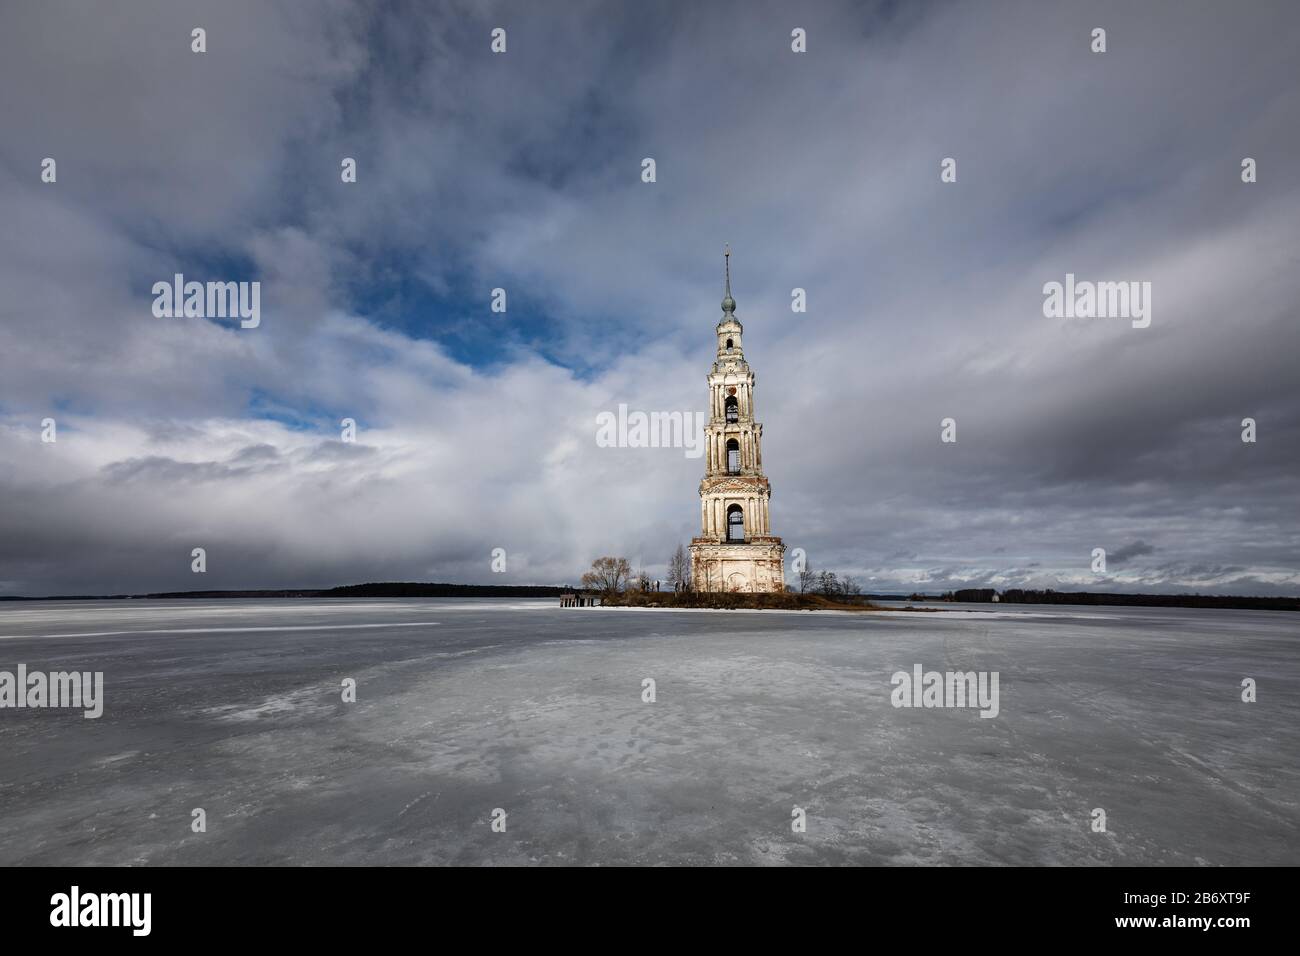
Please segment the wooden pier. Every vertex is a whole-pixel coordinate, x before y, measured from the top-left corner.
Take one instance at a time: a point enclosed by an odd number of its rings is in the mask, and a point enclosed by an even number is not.
[[[560,607],[588,607],[599,606],[601,602],[601,598],[596,594],[588,592],[565,592],[560,595]]]

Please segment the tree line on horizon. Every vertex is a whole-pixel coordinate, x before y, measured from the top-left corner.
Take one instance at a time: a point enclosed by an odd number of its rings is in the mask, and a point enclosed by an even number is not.
[[[999,603],[1066,605],[1184,607],[1192,608],[1222,608],[1276,610],[1300,610],[1300,598],[1191,594],[1141,594],[1098,592],[1068,592],[1051,589],[1005,589],[981,588],[977,589],[960,589],[944,593],[938,600],[972,603],[993,603],[995,595]]]

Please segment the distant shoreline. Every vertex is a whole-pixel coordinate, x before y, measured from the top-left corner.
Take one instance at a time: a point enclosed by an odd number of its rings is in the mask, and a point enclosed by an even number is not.
[[[338,598],[411,598],[434,597],[497,598],[554,598],[580,589],[569,586],[526,585],[471,585],[407,582],[376,582],[323,589],[260,589],[164,592],[137,594],[94,595],[0,596],[0,602],[95,600],[180,600]],[[952,592],[952,598],[941,595],[871,594],[861,596],[869,600],[903,602],[936,609],[951,603],[971,603],[1035,605],[1162,607],[1300,611],[1300,597],[1279,597],[1179,594],[1104,593],[1097,592],[1005,591],[995,603],[990,590]],[[671,602],[671,592],[647,592],[647,598],[653,600],[656,593]]]
[[[575,589],[571,587],[535,585],[464,585],[433,583],[373,583],[343,586],[325,589],[265,589],[192,591],[105,595],[55,595],[39,597],[19,596],[0,596],[0,601],[69,600],[143,600],[210,599],[356,598],[394,597],[555,597]]]

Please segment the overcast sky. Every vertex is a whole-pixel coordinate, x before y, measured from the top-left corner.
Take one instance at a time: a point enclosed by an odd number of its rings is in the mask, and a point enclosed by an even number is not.
[[[111,593],[185,589],[311,587],[387,579],[501,584],[574,582],[595,556],[622,553],[660,577],[674,547],[698,532],[701,461],[680,449],[598,448],[595,417],[604,410],[704,411],[722,288],[722,244],[732,243],[733,289],[756,382],[774,532],[818,567],[856,574],[874,592],[976,586],[1300,594],[1300,253],[1299,7],[1290,2],[948,3],[658,3],[60,2],[12,0],[0,9],[0,594]],[[152,315],[152,285],[179,272],[192,281],[260,281],[261,324]],[[1151,320],[1044,317],[1044,282],[1081,279],[1151,282]],[[192,548],[207,549],[207,574],[191,573]],[[341,183],[342,158],[357,159],[357,183]],[[1242,183],[1242,158],[1257,160],[1258,183]],[[357,420],[357,442],[341,442],[340,419]],[[957,182],[939,181],[943,158],[957,159]],[[1107,52],[1091,53],[1092,28],[1106,28]],[[1108,550],[1108,574],[1091,571],[1096,547]],[[206,29],[207,52],[191,52],[192,28]],[[791,51],[792,29],[807,30],[807,53]],[[41,182],[43,158],[57,160],[57,182]],[[506,549],[507,572],[491,572],[492,549]],[[791,311],[793,288],[807,290],[807,312]],[[957,442],[940,442],[945,417],[956,419]],[[506,53],[491,52],[493,28],[506,29]],[[1257,420],[1258,441],[1240,440],[1245,417]],[[506,313],[490,310],[495,287],[507,290]],[[42,419],[56,419],[57,441],[42,442]],[[655,159],[657,182],[642,182],[643,158]]]

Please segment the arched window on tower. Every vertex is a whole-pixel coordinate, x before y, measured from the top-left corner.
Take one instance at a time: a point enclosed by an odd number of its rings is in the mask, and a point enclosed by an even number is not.
[[[726,351],[730,354],[733,350],[733,339],[726,339]]]
[[[737,399],[734,395],[726,397],[725,406],[725,415],[727,423],[738,423],[738,403]]]
[[[727,510],[727,540],[734,542],[743,542],[745,538],[743,512],[741,506],[733,504]]]
[[[735,439],[729,439],[726,444],[727,458],[727,470],[729,474],[739,474],[741,469],[740,458],[740,449],[739,442]]]

